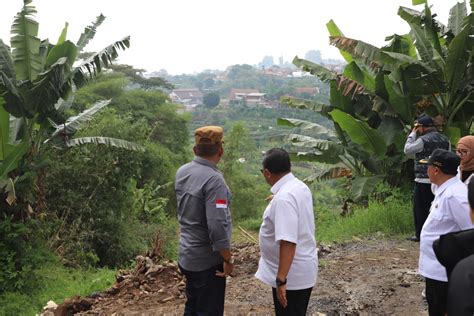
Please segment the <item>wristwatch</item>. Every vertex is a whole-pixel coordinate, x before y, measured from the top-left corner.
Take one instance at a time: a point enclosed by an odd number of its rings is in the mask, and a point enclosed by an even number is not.
[[[287,284],[287,278],[283,279],[285,280],[280,280],[277,276],[276,281],[276,286],[279,287]]]
[[[231,256],[229,260],[223,259],[224,261],[225,262],[229,264],[234,264],[234,258]]]

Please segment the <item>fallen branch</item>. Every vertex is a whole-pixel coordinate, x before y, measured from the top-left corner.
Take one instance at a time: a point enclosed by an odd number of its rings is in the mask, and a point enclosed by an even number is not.
[[[242,232],[247,239],[253,243],[258,243],[258,240],[249,233],[239,225],[238,227]]]

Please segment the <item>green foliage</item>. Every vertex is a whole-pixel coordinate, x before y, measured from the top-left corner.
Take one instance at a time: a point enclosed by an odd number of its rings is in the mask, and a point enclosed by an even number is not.
[[[390,188],[386,185],[379,185],[373,196],[369,200],[368,207],[356,206],[348,216],[343,217],[332,210],[325,208],[317,209],[316,213],[317,221],[316,232],[318,240],[324,242],[341,242],[348,241],[356,237],[365,237],[378,234],[386,236],[396,236],[404,234],[409,234],[413,228],[412,208],[410,194],[401,191],[397,189]]]
[[[14,221],[10,218],[2,214],[3,218],[0,221],[0,294],[9,291],[22,291],[27,290],[36,284],[36,276],[33,272],[41,263],[45,261],[48,255],[45,250],[45,246],[41,241],[36,238],[41,235],[35,231],[39,228],[32,222],[25,223]]]
[[[225,138],[224,156],[222,164],[222,168],[226,181],[230,188],[233,195],[232,204],[231,203],[233,217],[236,219],[241,219],[253,217],[263,208],[265,203],[264,199],[268,194],[268,189],[258,170],[258,165],[251,163],[258,159],[259,155],[253,140],[249,137],[249,133],[247,129],[243,127],[242,123],[236,123],[229,132],[226,133]]]
[[[345,38],[332,19],[327,25],[330,35],[330,43],[340,49],[348,64],[341,75],[312,62],[295,57],[293,64],[315,75],[330,85],[329,104],[291,98],[283,99],[287,104],[294,107],[310,109],[329,118],[333,123],[337,138],[320,139],[304,134],[291,135],[291,141],[299,147],[295,155],[298,159],[325,162],[332,158],[334,166],[311,177],[315,179],[353,175],[352,192],[355,199],[366,197],[377,183],[385,179],[398,186],[401,178],[409,176],[401,174],[407,161],[403,151],[403,136],[410,130],[410,126],[418,114],[425,112],[434,117],[439,128],[450,137],[451,143],[455,144],[459,137],[468,134],[473,122],[474,95],[473,90],[472,61],[474,25],[474,13],[467,14],[466,3],[457,3],[450,12],[450,21],[448,29],[435,20],[427,3],[423,12],[401,7],[397,13],[410,25],[410,33],[402,36],[394,35],[386,38],[390,42],[385,47],[379,48],[359,40]],[[417,5],[427,1],[416,1]]]
[[[27,291],[12,291],[0,293],[0,315],[34,315],[40,312],[43,306],[51,299],[58,304],[62,303],[66,299],[78,295],[84,296],[96,292],[102,291],[110,287],[115,280],[115,271],[106,269],[93,270],[73,269],[63,267],[60,262],[52,260],[52,261],[38,268],[33,272],[37,277],[37,282],[33,288],[29,283]]]
[[[203,103],[206,107],[213,108],[219,105],[220,99],[219,95],[217,93],[211,92],[209,93],[208,93],[203,96]]]

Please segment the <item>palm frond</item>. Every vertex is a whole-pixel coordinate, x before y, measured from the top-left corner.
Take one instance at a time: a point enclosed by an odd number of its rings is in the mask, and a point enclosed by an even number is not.
[[[41,40],[37,37],[39,24],[35,21],[34,16],[36,13],[36,9],[25,2],[23,9],[17,14],[11,28],[11,38],[12,54],[17,81],[31,80],[30,81],[35,80],[38,75],[42,70],[41,66],[42,64],[39,53],[39,49],[41,44]]]
[[[97,19],[89,26],[85,27],[84,31],[77,42],[76,45],[78,47],[78,51],[81,52],[89,42],[91,40],[92,40],[96,33],[97,28],[102,24],[105,19],[105,15],[101,14],[95,18]]]
[[[97,145],[101,144],[110,147],[122,148],[124,149],[144,152],[145,148],[138,144],[120,139],[107,137],[80,137],[82,138],[77,138],[66,141],[65,144],[66,147],[75,147],[88,144],[92,144]]]

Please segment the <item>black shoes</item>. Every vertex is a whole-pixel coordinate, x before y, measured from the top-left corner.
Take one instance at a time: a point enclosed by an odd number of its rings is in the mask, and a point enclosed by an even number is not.
[[[414,236],[410,236],[410,237],[405,238],[410,241],[417,242],[421,241],[420,240],[418,237]]]

